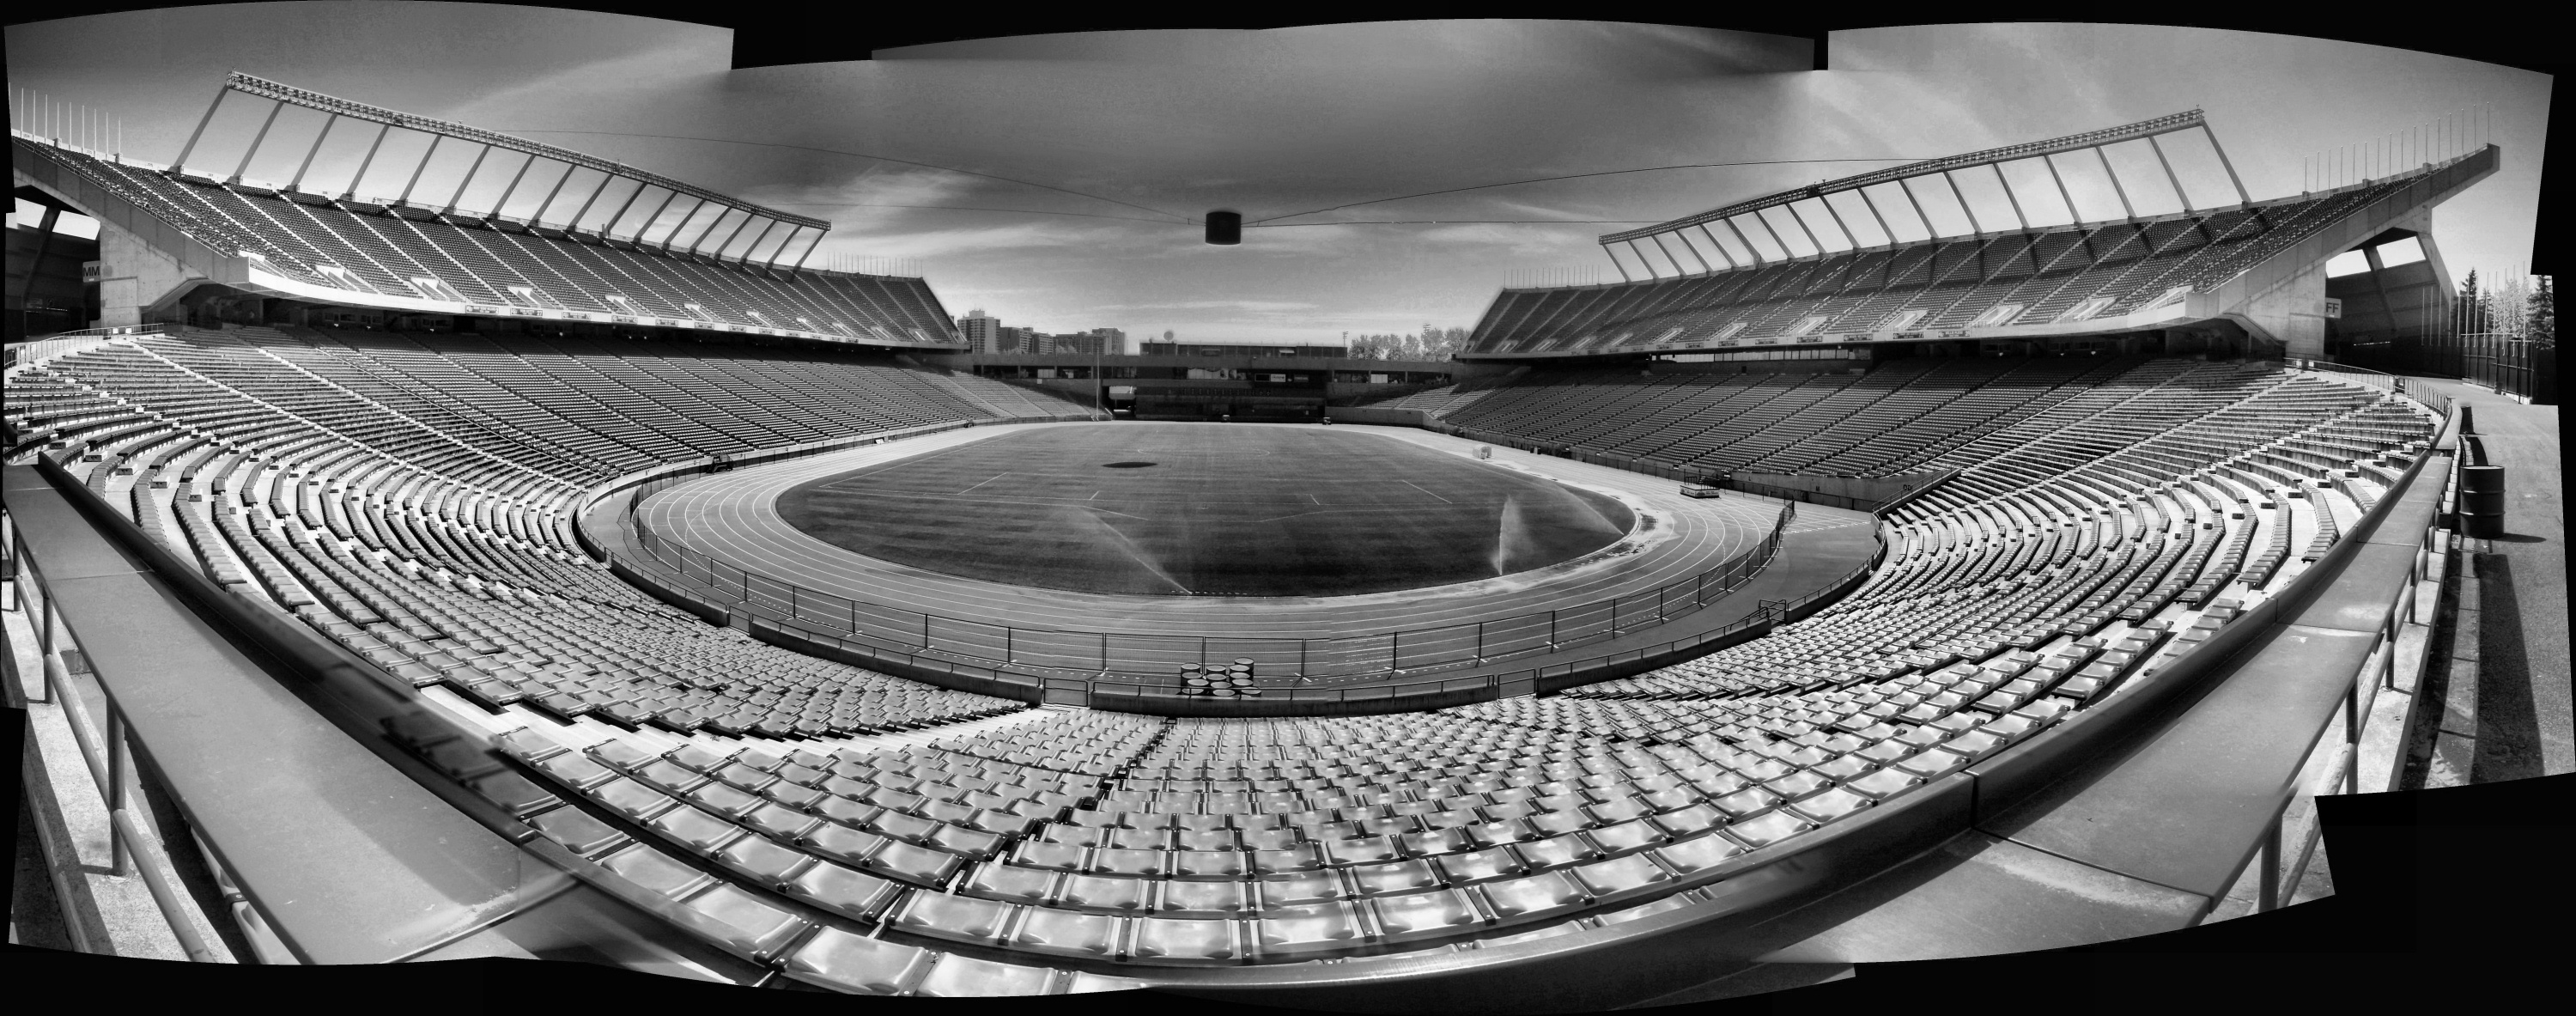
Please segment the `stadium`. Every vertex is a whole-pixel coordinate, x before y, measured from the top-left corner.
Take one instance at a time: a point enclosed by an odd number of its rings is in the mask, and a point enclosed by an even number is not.
[[[2457,672],[2439,638],[2470,558],[2509,537],[2504,483],[2557,485],[2502,435],[2554,395],[2554,347],[2461,321],[2433,214],[2520,158],[2463,116],[2284,194],[2248,188],[2221,116],[2194,109],[1959,150],[1762,193],[1711,191],[1703,210],[1596,236],[1616,278],[1503,286],[1448,359],[1365,360],[1344,343],[1001,349],[920,271],[817,254],[835,223],[612,158],[235,70],[162,163],[41,116],[14,121],[6,447],[11,702],[31,715],[26,784],[68,949],[277,966],[549,958],[764,989],[936,997],[1133,991],[1347,1011],[1573,1011],[1729,997],[1827,979],[1854,963],[2019,953],[2178,931],[2328,893],[2315,799],[2415,784],[2443,751],[2426,675]]]

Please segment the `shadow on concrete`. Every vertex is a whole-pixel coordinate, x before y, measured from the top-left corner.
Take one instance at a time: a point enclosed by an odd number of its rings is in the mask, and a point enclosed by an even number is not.
[[[11,868],[11,899],[9,907],[9,940],[14,944],[64,951],[75,949],[50,873],[37,826],[23,797],[15,810],[14,851]]]
[[[2470,778],[2479,783],[2535,777],[2544,774],[2540,726],[2532,689],[2532,674],[2522,613],[2513,581],[2511,559],[2501,554],[2478,555],[2477,572],[2481,595],[2476,755]]]

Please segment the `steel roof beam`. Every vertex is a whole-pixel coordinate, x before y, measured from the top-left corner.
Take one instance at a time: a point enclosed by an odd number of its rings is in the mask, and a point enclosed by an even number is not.
[[[2103,167],[2113,186],[2122,206],[2125,219],[2136,219],[2135,210],[2126,195],[2125,190],[2114,167],[2108,161],[2102,146],[2095,146],[2092,150]]]
[[[441,211],[452,215],[479,169],[492,150],[492,146],[485,145],[478,153],[450,200]]]
[[[1703,224],[1698,224],[1697,228],[1707,237],[1711,244],[1718,252],[1731,270],[1739,266],[1724,247],[1721,241]]]
[[[2150,136],[2148,140],[2171,184],[2184,211],[2192,210],[2187,194],[2180,183],[2178,176],[2172,168],[2167,157],[2154,137]]]
[[[234,183],[239,183],[255,155],[285,104],[281,102],[273,104],[270,113],[264,118],[263,123],[229,180]]]
[[[327,137],[329,131],[339,118],[336,114],[330,114],[289,183],[286,189],[291,191],[297,190]]]
[[[2240,206],[2252,206],[2250,195],[2242,183],[2230,160],[2212,130],[2205,123],[2201,126],[2240,197]]]
[[[228,77],[224,89],[362,120],[489,145],[528,154],[537,155],[652,185],[670,188],[755,215],[815,228],[830,228],[827,221],[783,212],[728,197],[706,189],[582,153],[469,126],[368,105],[235,72]],[[206,118],[214,113],[211,105]]]
[[[1991,163],[1987,166],[1996,174],[2010,205],[2017,223],[2022,230],[2029,230],[2029,224],[2018,201],[2017,196],[2008,179],[2001,171],[1999,163]]]
[[[2202,112],[2196,109],[2136,123],[2057,138],[1956,155],[1873,171],[1790,191],[1784,191],[1651,226],[1601,236],[1600,243],[1617,242],[1773,207],[1806,197],[1848,190],[1873,184],[2080,149],[2206,126]]]

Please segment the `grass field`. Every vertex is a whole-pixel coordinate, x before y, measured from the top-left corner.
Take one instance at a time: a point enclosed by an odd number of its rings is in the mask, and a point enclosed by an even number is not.
[[[1283,596],[1356,595],[1475,580],[1559,563],[1611,544],[1631,528],[1632,513],[1609,497],[1358,430],[1311,427],[1131,422],[1023,431],[805,483],[779,498],[780,515],[803,532],[856,553],[952,575],[1013,584],[1100,593]]]

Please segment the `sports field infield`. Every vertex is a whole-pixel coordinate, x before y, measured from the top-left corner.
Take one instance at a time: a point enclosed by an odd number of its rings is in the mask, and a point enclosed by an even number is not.
[[[1617,542],[1633,524],[1631,511],[1604,495],[1355,429],[1274,425],[1121,422],[1027,430],[811,481],[780,495],[776,508],[788,524],[845,550],[945,574],[1004,583],[1097,593],[1270,596],[1359,595],[1476,580],[1556,564]]]

